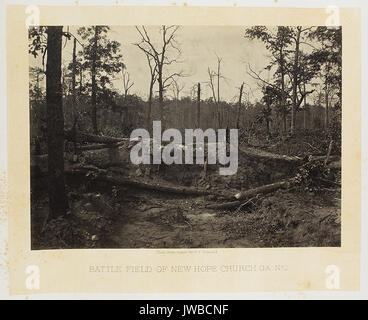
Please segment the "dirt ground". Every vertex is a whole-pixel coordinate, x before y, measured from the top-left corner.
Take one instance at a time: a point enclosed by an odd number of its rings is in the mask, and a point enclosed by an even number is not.
[[[208,210],[204,199],[165,199],[155,196],[154,203],[149,195],[140,198],[137,207],[137,202],[130,203],[126,210],[118,220],[111,237],[118,247],[140,248],[144,247],[151,248],[226,248],[300,246],[340,246],[340,203],[336,193],[320,195],[307,194],[307,196],[285,191],[281,191],[263,199],[251,211],[239,210],[235,212]]]
[[[95,184],[92,189],[85,190],[83,185],[76,189],[70,189],[71,209],[67,217],[45,223],[47,216],[47,201],[44,197],[34,202],[32,213],[32,249],[53,248],[202,248],[275,247],[340,246],[341,231],[340,204],[340,189],[331,189],[316,193],[293,190],[282,190],[254,199],[248,205],[230,210],[215,210],[207,209],[208,204],[214,203],[212,196],[186,197],[147,190],[114,186],[108,194],[105,187]]]

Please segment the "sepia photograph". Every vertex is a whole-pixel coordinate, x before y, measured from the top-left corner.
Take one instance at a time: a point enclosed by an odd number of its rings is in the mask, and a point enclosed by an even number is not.
[[[73,26],[48,26],[29,27],[28,33],[29,77],[30,169],[31,205],[31,250],[58,249],[123,248],[245,248],[304,247],[341,247],[341,147],[342,97],[342,27],[312,26],[204,26],[160,25],[115,26],[97,25]]]
[[[154,315],[185,318],[192,315],[209,314],[233,317],[234,307],[213,303],[216,298],[237,299],[307,299],[323,297],[352,297],[363,292],[367,262],[366,197],[364,122],[368,118],[362,104],[365,100],[365,31],[362,7],[321,6],[318,2],[310,6],[273,1],[256,7],[250,3],[226,2],[226,6],[183,3],[136,5],[121,2],[85,4],[83,0],[49,5],[33,0],[34,4],[3,5],[5,13],[2,41],[6,44],[3,65],[4,82],[0,82],[3,129],[0,157],[0,290],[2,278],[11,297],[37,298],[68,297],[135,299],[206,298],[207,302],[182,306],[145,302],[132,306],[132,318]]]

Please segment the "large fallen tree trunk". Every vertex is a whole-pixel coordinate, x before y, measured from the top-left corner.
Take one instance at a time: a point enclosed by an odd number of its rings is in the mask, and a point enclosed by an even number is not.
[[[293,182],[294,178],[289,178],[291,179],[284,180],[274,183],[265,185],[245,191],[237,193],[234,197],[239,200],[249,199],[250,198],[258,194],[263,194],[272,192],[277,190],[281,188],[286,188]]]
[[[104,149],[121,145],[125,142],[130,140],[129,138],[104,136],[84,133],[70,129],[68,130],[64,130],[64,136],[66,140],[79,143],[83,142],[98,143],[97,145],[88,146],[88,145],[78,147],[82,151]],[[266,151],[252,147],[243,147],[239,147],[239,152],[247,156],[247,157],[255,159],[283,161],[297,164],[309,161],[318,161],[327,157],[323,156],[310,156],[309,159],[294,156],[282,155]],[[208,150],[208,144],[205,144],[203,148],[204,156],[206,157]],[[193,142],[193,156],[196,157],[196,144]],[[339,156],[331,156],[326,160],[336,160]],[[177,145],[178,148],[185,152],[185,146],[181,145]],[[150,139],[150,145],[152,151],[152,139]],[[169,142],[162,142],[162,145],[164,145]]]
[[[122,142],[107,144],[101,144],[87,145],[83,145],[78,148],[79,150],[84,151],[89,151],[102,149],[115,148],[121,146],[126,142],[124,141],[120,141]]]
[[[232,197],[237,199],[236,201],[226,202],[225,203],[208,205],[206,208],[210,209],[221,210],[225,209],[230,209],[238,207],[244,203],[244,200],[248,200],[257,196],[257,195],[261,195],[276,191],[276,190],[284,188],[288,188],[293,182],[295,178],[291,178],[289,179],[270,184],[265,185],[255,188],[253,188],[243,192],[240,192]]]
[[[217,204],[213,204],[206,206],[207,209],[224,210],[230,209],[238,207],[243,204],[244,204],[244,200],[248,200],[253,198],[259,195],[261,195],[276,191],[276,190],[281,189],[288,188],[293,182],[296,178],[289,178],[291,179],[284,180],[277,182],[269,184],[264,185],[256,188],[250,189],[246,191],[240,192],[232,197],[238,200]]]
[[[113,185],[128,185],[134,187],[167,193],[170,193],[184,195],[199,196],[214,195],[222,199],[230,199],[234,196],[231,194],[226,192],[218,193],[207,190],[195,188],[187,187],[156,183],[151,182],[149,183],[141,181],[125,178],[114,172],[114,176],[107,170],[99,168],[92,166],[83,167],[77,166],[65,172],[68,174],[74,174],[81,173],[85,175],[87,173],[93,171],[96,173],[93,179],[98,181],[102,181],[110,183]]]
[[[239,152],[240,152],[251,158],[255,158],[258,159],[260,158],[268,160],[278,160],[290,162],[301,162],[303,159],[299,157],[295,156],[290,156],[277,154],[265,151],[260,149],[249,147],[239,147]]]
[[[304,162],[326,160],[326,156],[311,156],[302,158],[297,156],[290,156],[277,154],[269,152],[259,149],[251,147],[239,147],[239,152],[245,155],[250,158],[268,160],[284,161],[292,163],[301,164]],[[336,156],[329,155],[326,162],[331,161],[338,160],[341,156],[335,155]]]
[[[279,189],[285,189],[290,187],[295,181],[296,177],[291,178],[287,179],[281,181],[270,184],[265,185],[253,188],[236,194],[232,197],[238,200],[234,201],[217,204],[209,205],[208,204],[207,208],[212,209],[219,209],[217,210],[226,209],[231,209],[239,206],[243,204],[245,200],[248,200],[258,195],[262,195],[276,191]],[[328,180],[321,178],[317,178],[319,181],[333,185],[341,188],[341,185],[333,181]],[[333,168],[340,168],[340,161],[338,161],[326,166],[328,167]],[[324,157],[314,160],[323,160]]]
[[[218,204],[214,204],[208,205],[206,207],[207,209],[224,210],[231,209],[239,206],[244,202],[242,201],[230,201],[232,202],[227,202]]]
[[[111,144],[120,142],[126,140],[130,140],[127,138],[121,138],[105,136],[90,134],[85,133],[81,132],[77,132],[71,129],[72,130],[64,130],[64,138],[69,141],[84,142],[90,142],[106,144]]]

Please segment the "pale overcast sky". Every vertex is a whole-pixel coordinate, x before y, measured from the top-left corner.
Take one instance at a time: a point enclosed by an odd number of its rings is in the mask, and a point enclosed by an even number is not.
[[[171,66],[170,72],[183,70],[188,76],[180,79],[179,82],[185,85],[180,97],[189,95],[194,83],[202,82],[202,100],[211,96],[211,91],[205,83],[208,79],[207,67],[216,70],[217,64],[217,59],[216,55],[222,58],[221,68],[222,74],[227,79],[221,80],[221,99],[228,101],[236,101],[240,86],[243,81],[247,84],[244,89],[246,93],[250,93],[250,99],[259,98],[259,89],[256,82],[246,72],[247,65],[250,64],[253,70],[260,71],[268,64],[267,51],[261,41],[249,41],[244,38],[245,27],[229,26],[181,26],[177,32],[177,38],[182,52],[181,57],[182,63]],[[108,37],[121,43],[121,50],[123,59],[134,85],[130,91],[146,99],[148,94],[150,75],[146,58],[142,51],[133,44],[139,42],[139,35],[134,26],[112,26]],[[72,58],[72,41],[68,41],[63,51],[63,61],[66,66]],[[147,28],[152,40],[159,36],[159,26],[152,26]],[[122,85],[121,74],[117,74],[114,84],[115,89],[121,92]],[[31,58],[31,65],[40,64],[40,59]],[[76,27],[70,27],[70,31],[77,36]],[[267,71],[263,70],[263,75],[267,80]],[[253,98],[250,90],[251,86],[253,93]],[[167,95],[172,94],[168,90]]]

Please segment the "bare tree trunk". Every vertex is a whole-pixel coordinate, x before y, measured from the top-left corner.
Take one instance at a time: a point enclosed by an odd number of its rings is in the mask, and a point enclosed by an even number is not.
[[[76,40],[74,37],[73,48],[73,53],[72,57],[73,61],[72,74],[72,94],[73,110],[75,110],[76,96]]]
[[[306,115],[307,111],[307,104],[306,97],[305,95],[304,104],[304,112],[303,117],[304,115],[303,122],[303,126],[305,130],[307,128],[307,124],[306,124],[307,122],[306,117],[307,119]],[[304,87],[304,92],[306,92],[306,86],[305,81],[303,85]]]
[[[76,100],[77,102],[76,95],[76,40],[74,37],[73,48],[73,56],[72,54],[73,59],[72,76],[72,102],[73,122],[73,126],[74,134],[76,134],[77,126],[77,119]],[[74,153],[78,152],[77,151],[76,141],[74,141]]]
[[[280,63],[281,83],[281,94],[280,101],[282,113],[283,126],[283,130],[285,134],[287,130],[287,112],[286,108],[285,89],[285,78],[284,59],[284,55],[283,50],[284,49],[280,48]]]
[[[129,91],[134,84],[134,82],[131,82],[130,78],[130,74],[123,68],[122,72],[123,82],[124,98],[124,102],[126,101]]]
[[[326,86],[325,95],[325,117],[324,121],[325,126],[325,130],[327,131],[329,126],[329,103],[328,90]],[[327,87],[327,82],[326,85]]]
[[[152,107],[153,87],[154,83],[151,78],[150,88],[149,90],[148,107],[146,113],[146,127],[149,132],[152,133],[152,123],[151,119]]]
[[[268,138],[270,135],[270,122],[268,118],[266,120],[266,131]]]
[[[287,119],[286,112],[283,112],[283,116],[282,114],[283,120],[283,128],[284,134],[287,130]]]
[[[332,150],[333,144],[333,140],[331,140],[329,144],[328,150],[325,161],[324,162],[324,166],[326,166],[329,160]]]
[[[223,125],[223,109],[221,108],[220,101],[220,76],[221,60],[220,58],[216,58],[218,59],[217,72],[217,95],[218,111],[219,122],[218,124],[220,129]]]
[[[163,92],[164,88],[163,83],[162,71],[162,67],[160,65],[158,68],[158,77],[159,95],[159,109],[160,119],[163,126]]]
[[[221,60],[218,60],[217,76],[217,101],[220,102],[220,68]]]
[[[291,127],[291,131],[292,135],[295,131],[296,122],[297,102],[297,96],[298,78],[298,74],[299,54],[299,50],[301,31],[301,27],[297,27],[297,31],[295,49],[294,63],[293,70],[293,86],[292,107]]]
[[[201,126],[201,121],[200,123],[201,118],[200,111],[200,107],[201,91],[201,87],[199,82],[198,81],[197,88],[197,128],[200,128]]]
[[[47,56],[46,77],[46,97],[47,119],[47,131],[48,161],[49,182],[48,191],[49,198],[50,218],[56,218],[65,214],[68,209],[68,203],[65,189],[64,166],[64,121],[62,105],[61,70],[62,40],[62,26],[47,27],[47,46],[48,52]]]
[[[79,92],[80,96],[82,95],[83,91],[83,71],[81,66],[80,68],[80,72],[79,77],[80,75],[79,88]]]
[[[327,66],[325,80],[325,116],[324,123],[326,132],[327,131],[329,126],[329,94],[328,77],[330,68],[329,67],[329,63],[327,63]]]
[[[240,123],[240,114],[241,110],[242,96],[243,91],[244,83],[242,83],[240,88],[239,99],[238,105],[237,118],[236,128],[239,129]]]
[[[97,89],[96,80],[96,67],[97,53],[98,33],[98,26],[95,26],[94,44],[93,55],[91,70],[92,86],[92,94],[91,98],[92,110],[92,122],[93,130],[94,134],[98,134],[97,117],[97,108],[96,93]]]

